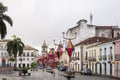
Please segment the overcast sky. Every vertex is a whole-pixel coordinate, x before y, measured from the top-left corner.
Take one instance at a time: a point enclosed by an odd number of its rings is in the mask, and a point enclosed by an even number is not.
[[[47,44],[52,45],[53,43],[53,39],[55,39],[58,44],[59,42],[59,41],[63,39],[62,36],[62,32],[66,32],[67,29],[72,27],[76,26],[77,21],[78,21],[81,19],[86,19],[90,24],[90,20],[89,18],[91,12],[93,15],[93,24],[96,25],[120,25],[120,0],[0,0],[4,5],[8,7],[8,11],[5,13],[8,15],[13,19],[13,27],[10,27],[10,25],[7,25],[8,33],[6,38],[11,38],[12,35],[15,34],[22,39],[25,43],[26,44],[30,45],[40,50],[43,42],[45,40]]]

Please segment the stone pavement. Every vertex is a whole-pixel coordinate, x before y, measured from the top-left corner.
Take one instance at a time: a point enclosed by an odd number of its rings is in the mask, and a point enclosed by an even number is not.
[[[55,74],[55,76],[52,74],[45,71],[39,69],[38,71],[31,71],[31,76],[19,76],[18,72],[10,72],[3,74],[4,73],[1,74],[0,72],[0,80],[2,80],[2,78],[7,78],[7,80],[68,80],[64,77],[60,75],[62,75],[62,72],[61,72],[56,69],[54,70]],[[120,80],[120,79],[110,78],[111,77],[106,77],[102,76],[104,77],[100,76],[88,75],[81,75],[80,73],[76,73],[75,78],[70,79],[73,80]]]
[[[0,80],[22,80],[23,78],[18,76],[18,72],[3,72],[5,73],[0,73]]]
[[[33,71],[31,72],[31,76],[23,76],[23,80],[68,80],[59,74],[61,74],[61,73],[56,71],[55,69],[55,77],[54,74],[52,74],[42,70],[37,70],[39,71]]]

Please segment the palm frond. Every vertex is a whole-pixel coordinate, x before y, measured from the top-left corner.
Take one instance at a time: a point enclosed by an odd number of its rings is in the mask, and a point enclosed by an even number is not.
[[[4,39],[7,33],[7,31],[5,23],[4,24],[3,20],[0,20],[0,29],[1,39]]]
[[[11,18],[7,15],[3,14],[2,17],[2,19],[9,23],[12,27],[13,26],[13,22]]]
[[[4,12],[7,11],[7,7],[2,4],[2,2],[0,2],[0,10]]]

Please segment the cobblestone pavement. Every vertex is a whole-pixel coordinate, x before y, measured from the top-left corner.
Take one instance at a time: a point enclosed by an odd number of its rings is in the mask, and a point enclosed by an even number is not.
[[[76,73],[75,79],[70,79],[73,80],[120,80],[118,79],[112,78],[103,76],[99,76],[87,75],[81,75],[80,73]]]
[[[39,71],[33,71],[31,72],[31,76],[23,76],[23,80],[68,80],[66,79],[62,76],[61,75],[60,71],[59,74],[56,70],[55,73],[55,77],[54,74],[52,74],[42,70],[37,70]]]
[[[60,74],[62,74],[60,71],[56,70],[54,70],[55,74],[55,76],[52,74],[42,70],[37,70],[39,71],[31,71],[31,76],[19,76],[18,73],[19,72],[7,73],[5,75],[7,75],[9,79],[6,80],[68,80]],[[71,78],[71,80],[118,80],[120,79],[116,79],[108,77],[104,77],[89,75],[81,75],[80,73],[76,73],[75,78]],[[3,74],[1,75],[0,73],[0,76],[2,76]],[[11,78],[12,79],[9,78],[10,76]]]
[[[31,76],[27,76],[23,77],[23,80],[67,80],[65,77],[61,76],[62,73],[55,70],[54,69],[55,73],[55,76],[52,74],[45,71],[43,72],[42,70],[38,70],[40,71],[32,72]],[[71,78],[71,80],[119,80],[117,79],[116,79],[108,77],[105,77],[101,76],[103,77],[98,76],[88,75],[81,75],[80,73],[76,73],[75,78]]]

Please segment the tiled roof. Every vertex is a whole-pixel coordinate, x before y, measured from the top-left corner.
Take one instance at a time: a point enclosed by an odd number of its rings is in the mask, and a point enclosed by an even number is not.
[[[98,29],[112,29],[114,27],[112,26],[95,26],[97,30]]]
[[[38,51],[38,50],[28,45],[24,45],[26,46],[22,49],[27,50],[33,50]]]
[[[101,42],[104,43],[113,41],[118,40],[120,39],[120,36],[116,36],[118,37],[108,39]]]
[[[101,42],[105,40],[108,40],[110,38],[100,37],[94,36],[96,37],[91,37],[75,45],[75,46],[82,45],[93,44],[91,43]]]

